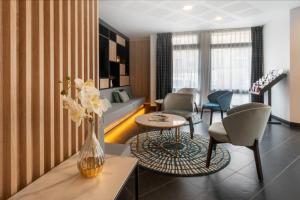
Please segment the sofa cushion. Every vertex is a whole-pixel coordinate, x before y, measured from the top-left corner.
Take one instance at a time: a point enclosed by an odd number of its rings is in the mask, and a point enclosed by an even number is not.
[[[112,107],[106,111],[103,115],[103,123],[104,127],[105,127],[114,122],[124,117],[130,113],[134,111],[139,107],[145,102],[145,98],[143,97],[139,98],[134,98],[125,103],[112,103]]]
[[[112,93],[115,91],[117,91],[121,90],[119,91],[125,90],[130,98],[132,98],[132,94],[130,86],[126,86],[122,87],[113,88],[105,89],[101,89],[100,91],[100,95],[102,99],[105,98],[107,98],[112,104],[114,101]]]
[[[122,91],[117,92],[119,93],[119,96],[122,102],[124,103],[129,101],[129,97],[126,91],[124,90]]]

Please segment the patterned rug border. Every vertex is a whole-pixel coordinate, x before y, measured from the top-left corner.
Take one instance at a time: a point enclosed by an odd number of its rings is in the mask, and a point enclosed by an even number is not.
[[[131,151],[131,156],[132,156],[139,159],[138,163],[139,167],[143,168],[144,169],[149,170],[157,174],[164,175],[172,176],[177,177],[198,177],[205,176],[216,173],[228,166],[231,161],[231,157],[230,153],[222,144],[218,144],[218,146],[221,145],[221,147],[216,147],[222,149],[227,153],[228,153],[228,159],[225,164],[223,164],[220,168],[206,172],[202,172],[193,174],[183,174],[175,173],[165,172],[155,169],[147,167],[141,164],[141,160]],[[131,149],[131,143],[134,139],[135,141],[136,136],[135,136],[131,138],[125,143],[130,145],[130,151]],[[193,137],[197,137],[205,139],[207,142],[208,140],[209,139],[205,137],[200,135],[196,135]],[[145,135],[148,133],[146,132],[142,132],[144,133],[140,133],[140,137],[141,135]],[[185,131],[182,132],[185,134],[189,134],[189,132]],[[149,134],[150,133],[155,131],[148,131]]]
[[[231,157],[229,157],[228,163],[224,165],[224,166],[219,169],[218,170],[205,173],[197,174],[185,174],[187,175],[179,174],[166,173],[153,169],[151,169],[141,165],[138,162],[139,168],[142,168],[146,170],[150,170],[150,171],[159,175],[165,175],[173,177],[199,177],[206,176],[216,173],[220,171],[228,166],[231,160]],[[136,158],[132,153],[131,155]]]

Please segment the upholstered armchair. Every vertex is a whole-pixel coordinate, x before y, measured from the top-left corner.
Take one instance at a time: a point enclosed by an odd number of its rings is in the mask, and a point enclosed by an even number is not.
[[[255,160],[258,177],[261,182],[263,180],[263,176],[260,158],[258,140],[263,134],[265,130],[271,110],[271,107],[267,105],[259,103],[249,103],[234,108],[228,111],[226,117],[220,122],[214,123],[210,126],[208,131],[210,136],[210,140],[208,150],[207,158],[206,167],[209,168],[213,149],[214,149],[218,143],[230,143],[234,145],[245,146],[252,150],[254,153]]]
[[[193,113],[194,109],[194,98],[192,94],[173,93],[168,93],[164,99],[163,104],[162,110],[163,108],[163,113],[178,115],[183,117],[189,122],[191,138],[193,139],[194,129],[192,118]]]
[[[220,111],[221,113],[221,117],[223,120],[223,112],[227,112],[227,111],[230,107],[231,101],[233,94],[233,92],[231,91],[224,90],[222,91],[217,91],[208,95],[208,98],[209,102],[203,104],[201,114],[201,120],[203,116],[203,110],[205,109],[209,109],[211,112],[210,120],[210,124],[212,124],[213,116],[213,112],[216,111]]]
[[[183,88],[179,90],[178,89],[177,93],[188,94],[192,94],[194,99],[194,105],[197,113],[199,112],[198,108],[197,104],[198,105],[196,102],[197,95],[199,94],[198,90],[194,88]]]

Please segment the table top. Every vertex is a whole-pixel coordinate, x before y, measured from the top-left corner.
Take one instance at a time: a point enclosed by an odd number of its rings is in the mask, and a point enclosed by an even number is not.
[[[154,112],[154,113],[145,114],[137,117],[135,120],[137,124],[148,127],[159,128],[174,128],[179,127],[185,124],[186,123],[186,119],[180,116],[158,112]],[[168,121],[156,121],[148,120],[152,117],[156,115],[163,115],[168,117]]]
[[[163,104],[163,100],[165,99],[158,99],[154,101],[156,104]]]
[[[62,199],[67,200],[72,199],[81,200],[92,199],[110,200],[115,199],[130,175],[136,167],[138,160],[132,157],[124,157],[113,155],[106,155],[105,164],[104,162],[103,170],[100,175],[94,178],[88,179],[81,176],[77,168],[77,161],[78,155],[75,155],[65,161],[35,181],[13,196],[9,199],[16,200],[16,199],[29,200],[44,200],[53,199],[58,200]]]

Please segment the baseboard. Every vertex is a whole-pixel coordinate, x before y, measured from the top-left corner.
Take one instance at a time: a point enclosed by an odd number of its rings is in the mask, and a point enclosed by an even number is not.
[[[290,127],[293,128],[300,128],[300,123],[291,122],[286,120],[274,115],[271,115],[271,117]]]

